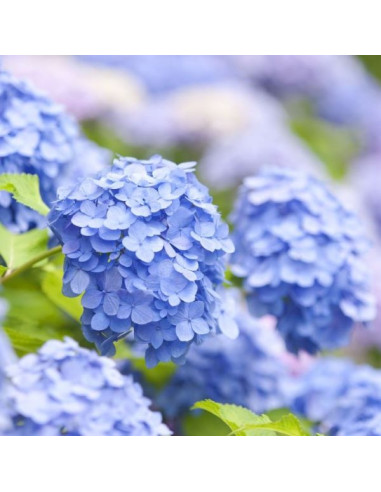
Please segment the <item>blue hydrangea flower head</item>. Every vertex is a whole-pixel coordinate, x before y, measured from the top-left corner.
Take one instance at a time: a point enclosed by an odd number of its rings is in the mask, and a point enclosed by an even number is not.
[[[54,340],[48,342],[35,354],[29,354],[7,368],[7,375],[10,381],[10,388],[8,398],[8,405],[11,410],[14,425],[9,434],[14,435],[135,435],[165,435],[170,433],[167,427],[163,424],[161,415],[150,410],[150,400],[144,397],[140,385],[134,382],[131,376],[122,376],[111,359],[99,356],[93,351],[79,347],[77,343],[67,337],[63,342]]]
[[[375,302],[370,290],[364,256],[367,243],[357,218],[340,203],[321,182],[301,172],[288,169],[273,168],[261,172],[258,176],[245,179],[232,218],[235,225],[233,240],[237,249],[231,258],[233,274],[244,278],[244,286],[248,294],[249,307],[254,315],[272,314],[278,319],[277,326],[291,352],[302,350],[312,353],[322,349],[331,349],[346,345],[354,323],[371,321],[375,315]]]
[[[57,187],[66,181],[73,180],[91,167],[101,162],[106,163],[108,154],[100,151],[99,157],[94,160],[98,147],[81,137],[79,128],[75,122],[57,105],[26,83],[18,80],[8,73],[0,70],[0,173],[20,173],[37,174],[39,178],[41,195],[44,201],[49,205],[55,199]],[[0,191],[0,222],[15,232],[23,232],[31,228],[45,226],[45,220],[36,212],[14,201],[9,193]]]
[[[313,422],[323,422],[336,406],[338,400],[343,394],[349,379],[355,367],[354,363],[349,360],[329,357],[325,357],[316,361],[312,365],[305,373],[300,376],[293,398],[292,407],[297,414],[302,415]]]
[[[158,398],[158,404],[169,418],[178,418],[188,411],[195,402],[201,400],[209,398],[222,403],[232,403],[245,406],[258,413],[284,406],[286,402],[288,371],[286,365],[282,360],[281,355],[283,349],[281,341],[273,329],[241,312],[235,314],[233,319],[228,320],[230,324],[235,322],[239,330],[238,339],[230,340],[220,335],[211,337],[199,346],[193,346],[188,353],[186,363],[178,368],[175,374]],[[225,314],[232,316],[231,305]]]
[[[220,300],[217,290],[224,280],[224,256],[234,250],[228,235],[228,227],[222,221],[205,187],[198,182],[193,173],[194,163],[175,164],[155,156],[145,162],[130,157],[116,159],[111,169],[85,179],[73,188],[61,191],[48,220],[63,246],[65,256],[64,293],[69,296],[76,296],[84,292],[82,303],[84,309],[82,324],[85,336],[96,345],[103,354],[112,353],[114,341],[125,336],[132,326],[135,339],[148,345],[146,360],[150,367],[162,361],[182,362],[191,343],[199,343],[212,332],[217,330]]]
[[[348,436],[361,435],[381,435],[381,371],[367,366],[357,366],[347,359],[322,358],[314,363],[312,367],[302,376],[297,387],[292,406],[293,411],[317,423],[319,431],[331,435],[344,435]]]

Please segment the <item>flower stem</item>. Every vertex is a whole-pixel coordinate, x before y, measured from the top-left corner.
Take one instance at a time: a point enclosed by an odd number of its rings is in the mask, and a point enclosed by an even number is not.
[[[22,273],[30,268],[37,263],[58,253],[62,251],[62,246],[57,246],[36,256],[30,260],[19,267],[13,270],[9,270],[0,280],[0,284],[3,284],[14,277]]]

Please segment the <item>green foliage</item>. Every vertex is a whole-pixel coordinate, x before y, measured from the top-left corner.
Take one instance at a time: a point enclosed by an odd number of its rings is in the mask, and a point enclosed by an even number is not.
[[[133,156],[139,159],[147,159],[155,154],[160,154],[165,156],[165,158],[179,163],[186,161],[199,160],[202,153],[202,149],[198,148],[194,145],[190,146],[185,145],[168,147],[143,145],[145,146],[140,146],[129,143],[117,136],[112,129],[97,121],[91,120],[82,123],[82,128],[86,136],[101,146],[109,149],[116,154],[127,156]]]
[[[221,420],[215,416],[209,413],[204,412],[195,415],[189,413],[184,419],[182,423],[182,430],[184,435],[189,436],[227,436],[230,432],[230,428]]]
[[[292,122],[292,128],[295,133],[306,142],[311,149],[323,162],[326,166],[328,172],[333,179],[340,180],[344,178],[347,172],[348,164],[356,154],[359,146],[358,140],[355,133],[345,128],[341,128],[337,126],[304,114],[295,116]]]
[[[380,81],[381,79],[381,59],[380,55],[358,55],[358,57],[365,66],[368,71],[375,77]]]
[[[253,425],[248,425],[245,430],[256,429],[264,429],[274,431],[279,434],[289,436],[308,436],[309,434],[304,429],[301,423],[296,416],[289,414],[282,417],[277,421],[273,422],[266,422],[265,424]]]
[[[254,428],[247,431],[245,430],[248,426],[259,425],[267,423],[271,423],[270,419],[265,415],[260,416],[255,414],[248,409],[237,405],[225,404],[218,403],[211,400],[206,400],[195,403],[192,409],[199,409],[204,410],[214,415],[219,418],[228,426],[232,433],[239,436],[254,435],[275,435],[275,433],[266,431],[266,429],[260,429],[257,433]]]
[[[48,235],[47,230],[34,229],[23,234],[13,234],[1,225],[0,226],[0,254],[5,262],[8,270],[12,270],[19,267],[47,250]]]
[[[218,209],[225,221],[229,222],[229,215],[231,214],[236,197],[237,190],[230,188],[231,189],[217,190],[210,189],[213,199],[213,204],[217,205]]]
[[[40,273],[37,271],[13,279],[4,285],[2,294],[8,302],[9,310],[6,318],[4,322],[4,330],[8,335],[15,349],[20,356],[36,351],[44,342],[50,339],[61,339],[65,336],[69,336],[79,341],[81,345],[88,346],[87,342],[83,338],[78,323],[74,323],[71,319],[58,310],[54,304],[49,300],[41,290],[40,281]]]
[[[39,179],[37,175],[27,174],[0,174],[0,190],[6,191],[12,194],[15,200],[45,216],[49,211],[49,209],[41,198],[39,188]]]
[[[257,415],[246,408],[235,405],[218,403],[211,400],[205,400],[196,403],[191,409],[202,409],[220,418],[231,430],[231,434],[240,436],[265,435],[306,436],[310,435],[304,428],[302,424],[297,417],[291,414],[282,415],[279,419],[274,421],[267,415]]]

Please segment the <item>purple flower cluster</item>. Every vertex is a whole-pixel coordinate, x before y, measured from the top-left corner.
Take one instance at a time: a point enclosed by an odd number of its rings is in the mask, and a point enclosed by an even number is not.
[[[233,76],[232,68],[224,56],[206,55],[193,56],[181,55],[161,55],[163,56],[149,55],[142,56],[136,55],[83,55],[79,58],[88,62],[106,66],[125,71],[134,76],[144,84],[149,92],[154,93],[161,93],[168,92],[181,87],[203,83],[211,83],[223,80],[230,80]]]
[[[186,363],[179,367],[173,378],[159,396],[158,403],[168,417],[173,418],[178,418],[188,411],[195,402],[205,399],[210,399],[223,403],[230,403],[245,406],[258,413],[285,406],[286,401],[289,375],[287,367],[280,357],[283,347],[281,341],[273,329],[245,314],[239,313],[234,320],[239,330],[239,335],[237,339],[232,341],[220,336],[211,337],[200,346],[193,346],[189,352]]]
[[[357,366],[348,360],[344,359],[333,359],[321,358],[300,379],[293,401],[292,408],[295,412],[319,424],[319,431],[331,435],[343,435],[348,436],[365,435],[381,436],[381,371],[367,366]]]
[[[187,144],[202,147],[216,140],[223,140],[229,136],[240,134],[250,127],[254,132],[264,127],[277,126],[285,126],[287,122],[286,114],[278,101],[264,91],[254,89],[241,83],[226,83],[203,84],[179,89],[171,93],[151,98],[145,105],[129,115],[123,115],[111,123],[120,137],[141,145],[156,145],[160,146],[181,145]]]
[[[376,150],[381,148],[380,130],[381,126],[381,90],[377,83],[354,57],[346,56],[297,56],[291,55],[273,56],[265,55],[263,56],[253,56],[235,57],[234,62],[239,71],[253,81],[281,98],[308,98],[312,103],[318,115],[331,122],[353,128],[359,135],[365,148]]]
[[[41,195],[44,201],[49,205],[55,199],[57,186],[66,181],[74,181],[76,177],[83,175],[94,164],[93,159],[94,155],[98,156],[96,162],[106,163],[108,154],[101,151],[94,145],[83,138],[77,125],[62,109],[26,83],[19,81],[6,72],[0,70],[0,173],[20,173],[37,174],[39,178]],[[22,232],[34,227],[45,226],[45,221],[38,213],[16,202],[8,192],[0,191],[0,222],[15,232]]]
[[[234,250],[228,235],[228,227],[222,221],[205,187],[199,183],[193,173],[195,163],[175,164],[156,156],[144,162],[130,157],[116,159],[111,169],[84,180],[73,188],[62,191],[50,214],[49,223],[62,244],[65,256],[64,295],[77,296],[84,292],[82,299],[83,308],[82,325],[86,338],[96,344],[103,355],[113,353],[113,342],[127,334],[133,327],[135,340],[148,344],[146,355],[147,365],[154,366],[160,361],[182,362],[191,344],[201,342],[207,335],[217,330],[220,301],[216,289],[224,280],[224,256]]]
[[[255,315],[272,314],[278,319],[277,327],[286,341],[287,348],[292,352],[303,350],[313,353],[319,350],[335,348],[346,344],[354,323],[371,321],[375,315],[375,303],[370,291],[368,272],[363,258],[367,243],[359,222],[326,188],[323,183],[298,171],[274,168],[265,170],[256,177],[248,178],[244,181],[232,218],[235,228],[233,240],[237,249],[231,259],[233,273],[245,279],[244,286],[248,294],[249,307]]]
[[[381,234],[381,197],[379,192],[378,177],[381,176],[381,153],[377,153],[375,154],[369,154],[359,159],[353,164],[350,176],[350,181],[354,188],[358,189],[364,203],[374,220],[380,234]]]
[[[140,385],[134,382],[131,376],[122,376],[117,370],[113,361],[81,347],[73,340],[66,338],[64,342],[53,340],[49,341],[35,354],[28,354],[7,369],[10,386],[7,403],[12,415],[13,427],[5,434],[10,435],[58,435],[148,436],[166,435],[170,433],[167,427],[163,424],[161,415],[150,410],[150,400],[144,397]]]
[[[287,130],[285,123],[281,125],[272,123],[270,124],[261,124],[257,127],[252,127],[241,133],[212,143],[204,154],[200,162],[200,172],[203,179],[215,189],[225,189],[232,188],[240,184],[245,177],[255,174],[267,163],[281,167],[288,167],[319,176],[323,171],[323,165],[315,155],[296,137]]]
[[[130,77],[125,73],[104,67],[90,65],[70,56],[38,55],[31,56],[17,55],[9,55],[1,57],[0,61],[5,69],[20,78],[29,80],[37,87],[43,91],[53,100],[63,105],[66,110],[78,120],[104,120],[115,112],[128,112],[140,105],[144,97],[144,91],[135,78]]]

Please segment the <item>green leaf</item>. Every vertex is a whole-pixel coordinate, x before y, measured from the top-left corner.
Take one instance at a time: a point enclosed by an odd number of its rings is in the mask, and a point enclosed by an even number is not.
[[[215,416],[209,413],[204,412],[195,415],[190,413],[186,415],[182,422],[182,433],[188,436],[227,436],[230,431],[229,427],[221,420]]]
[[[6,322],[5,321],[4,329],[18,355],[21,356],[37,350],[47,341],[51,339],[63,339],[64,336],[69,334],[62,327],[54,326],[46,326],[42,329],[40,325],[33,320],[21,319],[17,317],[14,318],[10,316]]]
[[[47,230],[34,229],[23,234],[13,234],[1,225],[0,226],[0,254],[5,261],[8,269],[12,270],[24,264],[47,249],[48,237]]]
[[[41,271],[36,272],[28,272],[23,276],[17,277],[8,284],[4,284],[2,294],[7,301],[9,307],[8,312],[3,324],[5,331],[8,335],[14,348],[20,356],[36,351],[42,344],[51,339],[61,339],[66,335],[78,341],[83,346],[91,346],[84,340],[79,323],[75,322],[56,307],[41,290],[40,281]]]
[[[300,115],[300,113],[293,118],[291,123],[292,129],[300,138],[306,142],[311,149],[321,160],[326,166],[326,168],[331,177],[336,180],[343,180],[348,171],[348,164],[358,152],[359,146],[359,136],[349,129],[340,127],[318,119],[308,114]],[[291,113],[294,111],[291,107]]]
[[[0,277],[7,271],[7,267],[6,267],[2,265],[0,265]]]
[[[6,191],[12,194],[15,200],[31,208],[44,216],[48,214],[49,209],[41,198],[39,188],[39,180],[37,175],[27,174],[0,174],[0,190]]]
[[[273,421],[266,415],[257,415],[246,408],[239,406],[228,404],[221,404],[208,399],[195,404],[191,409],[202,409],[220,418],[231,430],[233,434],[241,436],[258,435],[275,435],[277,434],[289,436],[309,436],[310,434],[304,429],[302,424],[297,417],[289,413],[280,417],[279,420]]]
[[[63,286],[62,278],[63,274],[62,270],[55,269],[51,271],[48,271],[44,274],[41,285],[42,290],[47,297],[59,308],[65,312],[79,323],[84,308],[82,307],[80,297],[72,298],[65,297],[62,293],[62,284]]]
[[[295,415],[289,414],[282,417],[277,421],[273,422],[269,422],[262,424],[249,425],[244,428],[244,431],[257,430],[261,429],[266,430],[274,431],[280,434],[288,436],[309,436],[310,434],[305,431],[301,423]]]
[[[252,428],[245,430],[249,426],[261,425],[262,424],[271,423],[271,420],[265,415],[260,416],[255,414],[248,409],[240,406],[229,404],[223,404],[215,402],[211,400],[204,400],[194,404],[193,409],[202,409],[220,418],[231,430],[235,434],[240,436],[253,435],[275,435],[275,433],[268,429],[259,428],[258,430]]]
[[[277,408],[266,412],[266,414],[270,419],[273,422],[280,420],[281,418],[285,416],[290,415],[290,411],[288,408],[282,407],[284,408]],[[298,417],[298,421],[305,433],[306,431],[307,435],[311,434],[314,423],[305,418],[301,417]]]

